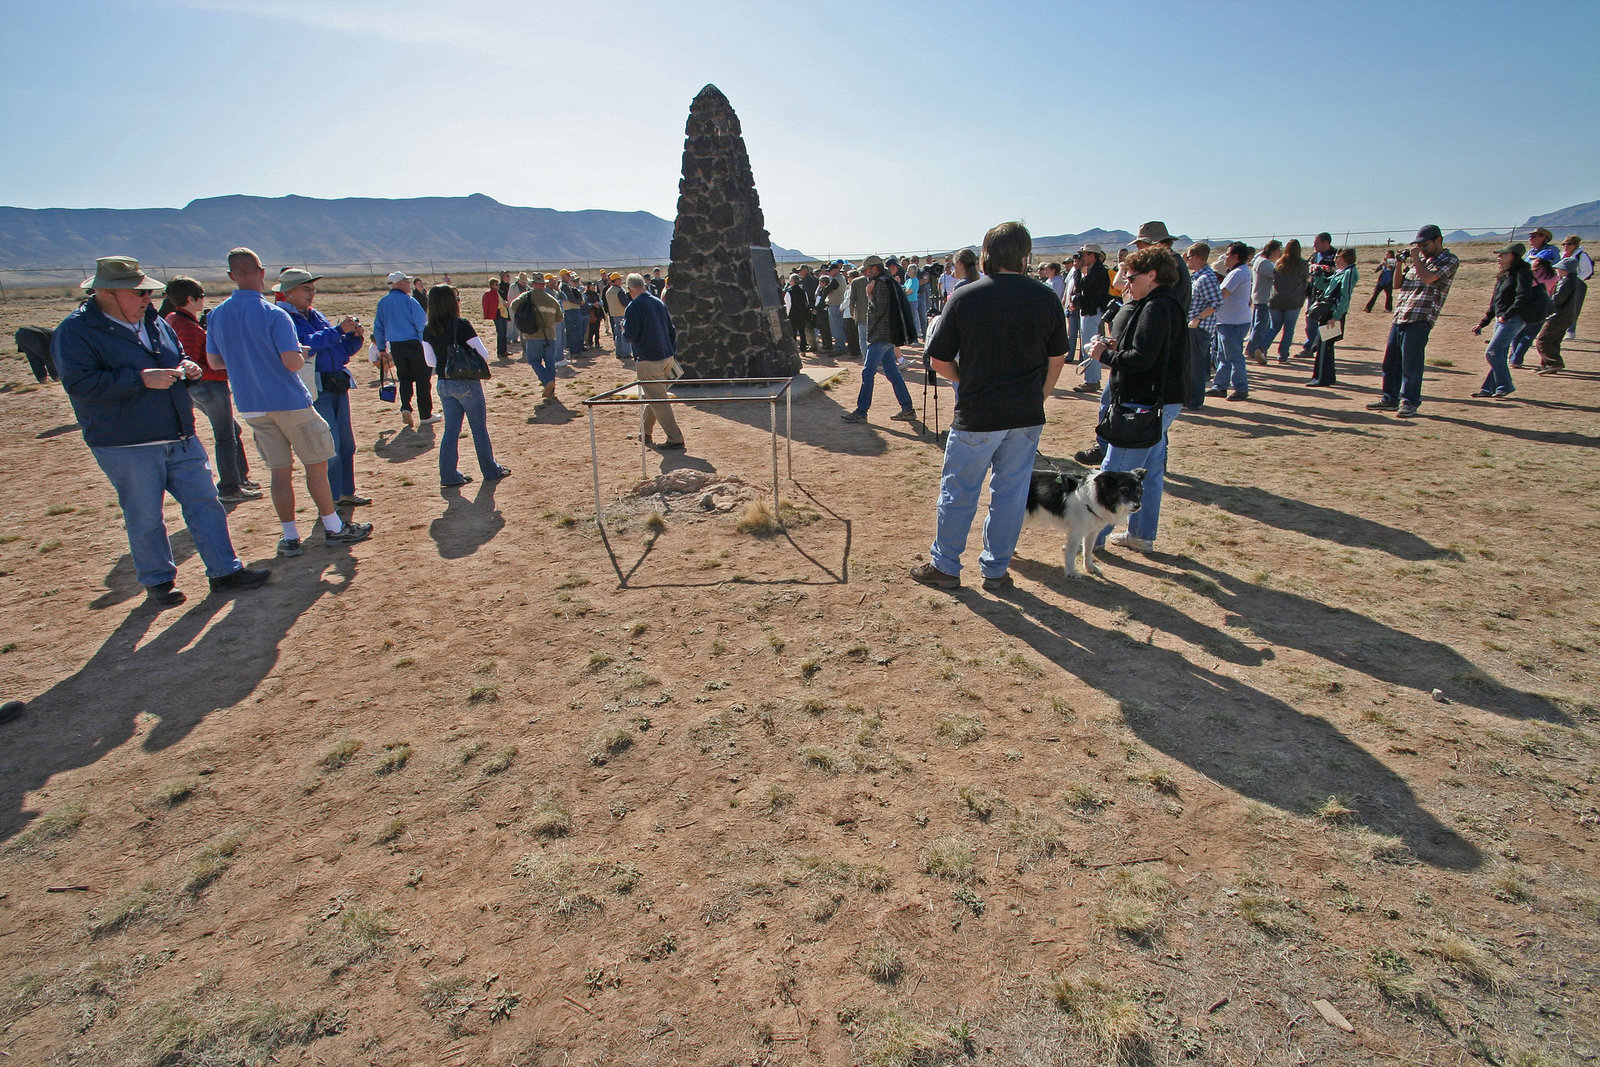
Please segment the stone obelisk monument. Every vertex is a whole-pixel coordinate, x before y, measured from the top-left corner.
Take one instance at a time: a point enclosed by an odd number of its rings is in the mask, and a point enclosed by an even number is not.
[[[800,370],[799,354],[785,322],[774,259],[738,118],[724,94],[713,85],[706,85],[693,101],[687,121],[679,199],[671,250],[669,285],[664,297],[677,329],[678,357],[690,378],[789,377]]]

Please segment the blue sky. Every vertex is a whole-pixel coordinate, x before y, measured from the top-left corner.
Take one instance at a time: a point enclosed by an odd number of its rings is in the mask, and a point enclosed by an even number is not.
[[[1295,0],[997,3],[688,2],[523,4],[342,0],[147,0],[143,3],[0,0],[10,54],[0,73],[0,138],[11,152],[0,178],[0,204],[24,207],[178,207],[194,198],[227,194],[402,197],[482,192],[511,205],[642,210],[673,218],[687,105],[705,82],[719,85],[739,113],[773,239],[817,254],[948,247],[975,241],[992,222],[1021,217],[1038,236],[1163,218],[1177,232],[1242,235],[1441,226],[1502,229],[1535,214],[1600,197],[1600,83],[1591,70],[1600,38],[1600,7],[1593,0],[1305,3]]]

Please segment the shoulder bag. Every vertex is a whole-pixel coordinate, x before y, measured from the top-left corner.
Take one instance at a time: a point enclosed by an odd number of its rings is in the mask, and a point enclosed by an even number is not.
[[[443,358],[439,360],[439,377],[448,380],[486,380],[492,376],[486,362],[476,351],[460,341],[459,319],[451,323],[450,340],[444,347]]]
[[[1111,445],[1121,448],[1135,449],[1152,447],[1160,441],[1163,435],[1162,420],[1162,402],[1151,406],[1126,404],[1121,400],[1120,391],[1111,396],[1105,416],[1096,427],[1096,433]],[[1139,320],[1148,304],[1141,303],[1123,334],[1131,337]],[[1157,380],[1164,382],[1167,363],[1171,356],[1170,342],[1157,369]],[[1121,375],[1115,379],[1120,384]]]

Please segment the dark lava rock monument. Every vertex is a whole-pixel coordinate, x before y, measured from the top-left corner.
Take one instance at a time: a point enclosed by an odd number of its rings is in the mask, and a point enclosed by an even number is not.
[[[696,95],[688,115],[677,213],[671,247],[669,286],[664,296],[678,332],[678,356],[689,378],[788,377],[800,372],[800,357],[784,320],[775,262],[739,121],[726,96],[713,85],[707,85]]]

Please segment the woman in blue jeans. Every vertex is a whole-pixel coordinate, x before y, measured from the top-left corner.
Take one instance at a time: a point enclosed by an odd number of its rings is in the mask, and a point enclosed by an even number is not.
[[[1249,387],[1245,347],[1252,320],[1251,300],[1252,276],[1247,263],[1253,250],[1241,242],[1230,243],[1225,256],[1221,286],[1222,302],[1214,318],[1217,323],[1217,342],[1220,352],[1213,388],[1207,391],[1206,396],[1223,397],[1232,402],[1248,399]]]
[[[1286,363],[1291,354],[1295,329],[1300,312],[1305,302],[1309,285],[1309,267],[1302,254],[1302,247],[1298,239],[1290,239],[1277,261],[1273,281],[1273,291],[1268,304],[1268,328],[1259,345],[1259,350],[1264,353],[1270,348],[1274,338],[1278,338],[1278,363]]]
[[[473,349],[487,362],[491,358],[472,325],[459,317],[459,296],[452,286],[438,285],[429,290],[428,322],[423,335],[424,357],[429,366],[437,367],[441,373],[437,387],[445,419],[439,446],[439,465],[441,486],[447,488],[464,484],[473,480],[458,470],[458,441],[463,418],[469,423],[481,473],[486,481],[502,478],[512,473],[495,460],[487,427],[486,405],[481,382],[475,379],[459,380],[445,378],[442,365],[451,344],[461,344]]]
[[[1508,356],[1513,345],[1528,323],[1537,320],[1542,322],[1548,303],[1547,292],[1534,280],[1530,267],[1524,259],[1526,247],[1517,241],[1497,250],[1499,270],[1490,306],[1483,319],[1473,331],[1476,336],[1491,320],[1495,324],[1485,355],[1489,370],[1480,389],[1471,395],[1475,398],[1505,398],[1515,391],[1508,362]]]
[[[1168,447],[1167,431],[1182,409],[1188,340],[1186,317],[1172,289],[1178,281],[1176,261],[1164,247],[1155,244],[1129,255],[1124,266],[1128,307],[1117,318],[1114,338],[1097,338],[1087,353],[1110,369],[1108,392],[1119,404],[1161,409],[1161,438],[1153,445],[1139,449],[1108,444],[1102,471],[1132,471],[1145,468],[1141,508],[1129,518],[1128,529],[1108,537],[1113,544],[1145,552],[1153,550],[1158,531]],[[1109,540],[1104,530],[1095,544],[1097,548]]]

